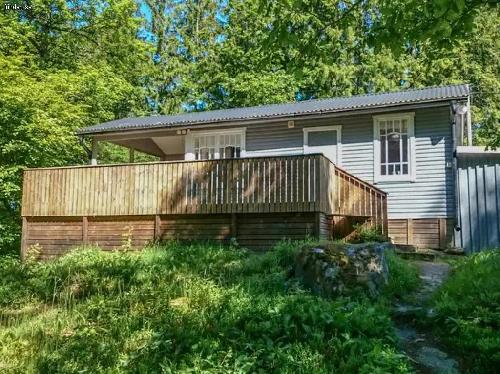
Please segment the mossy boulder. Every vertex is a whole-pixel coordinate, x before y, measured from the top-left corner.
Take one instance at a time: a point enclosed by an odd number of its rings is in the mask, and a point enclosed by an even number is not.
[[[299,279],[307,287],[317,294],[328,297],[332,297],[345,294],[359,287],[366,289],[371,296],[378,296],[388,280],[388,266],[384,252],[391,247],[391,243],[372,243],[354,244],[329,243],[325,244],[304,246],[297,254],[293,270],[293,276]]]

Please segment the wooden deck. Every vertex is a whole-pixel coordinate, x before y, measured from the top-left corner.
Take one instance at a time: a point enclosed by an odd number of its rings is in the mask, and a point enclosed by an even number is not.
[[[120,228],[131,227],[137,245],[152,239],[197,238],[202,232],[201,238],[220,240],[243,236],[236,233],[237,220],[240,233],[245,233],[248,243],[263,244],[284,237],[302,237],[306,235],[330,235],[339,217],[356,217],[362,221],[369,220],[387,230],[387,198],[386,193],[339,168],[322,155],[292,156],[185,162],[160,162],[136,164],[86,166],[34,169],[25,169],[22,201],[23,233],[22,249],[24,253],[28,247],[37,244],[52,252],[82,243],[99,243],[111,248],[118,246],[124,234]],[[273,234],[262,235],[266,230],[266,221]],[[251,226],[256,231],[253,236],[246,228]],[[214,218],[217,223],[209,224]],[[109,232],[107,238],[102,232]],[[312,226],[305,225],[309,220]]]

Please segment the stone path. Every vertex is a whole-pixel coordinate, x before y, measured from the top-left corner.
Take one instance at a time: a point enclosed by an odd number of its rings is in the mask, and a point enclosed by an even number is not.
[[[433,335],[431,331],[420,331],[416,325],[416,319],[432,315],[432,310],[426,308],[426,303],[436,290],[447,277],[450,269],[448,264],[439,262],[413,261],[419,270],[422,283],[418,290],[411,297],[412,301],[408,303],[401,303],[394,306],[393,314],[396,327],[396,332],[403,349],[411,360],[412,360],[417,371],[421,373],[460,373],[459,365],[458,361],[451,357],[439,343]]]

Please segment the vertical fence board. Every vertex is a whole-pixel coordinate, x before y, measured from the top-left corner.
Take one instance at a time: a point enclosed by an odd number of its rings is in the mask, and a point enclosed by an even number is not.
[[[490,248],[500,247],[500,154],[490,153],[472,154],[458,154],[457,186],[458,190],[458,223],[459,229],[454,232],[455,245],[464,248],[468,254]]]
[[[259,158],[231,159],[187,162],[166,162],[120,165],[102,165],[87,167],[37,169],[25,171],[22,204],[23,216],[31,217],[36,216],[122,216],[172,214],[242,213],[247,212],[273,213],[280,212],[322,212],[326,214],[334,214],[356,216],[376,216],[374,222],[384,225],[384,192],[340,169],[322,155],[303,155]],[[497,193],[489,190],[488,195]]]

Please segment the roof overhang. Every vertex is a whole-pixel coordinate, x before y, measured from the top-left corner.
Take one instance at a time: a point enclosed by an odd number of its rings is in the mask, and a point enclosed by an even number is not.
[[[287,120],[331,116],[340,116],[370,112],[374,113],[384,111],[398,110],[402,108],[430,106],[447,104],[452,101],[467,99],[469,95],[469,85],[454,85],[450,86],[436,87],[395,92],[328,99],[311,100],[294,103],[269,105],[202,112],[195,112],[166,116],[154,116],[134,118],[125,118],[77,130],[77,135],[84,136],[96,136],[100,134],[122,133],[127,132],[175,129],[182,128],[244,125],[248,124]]]

